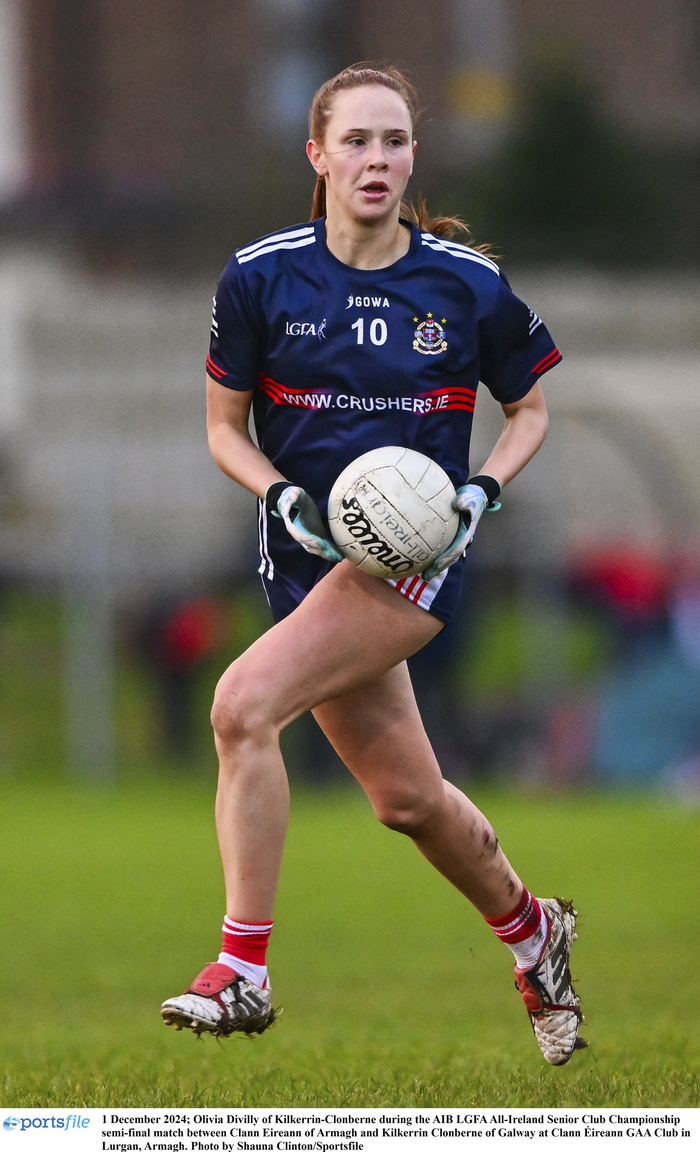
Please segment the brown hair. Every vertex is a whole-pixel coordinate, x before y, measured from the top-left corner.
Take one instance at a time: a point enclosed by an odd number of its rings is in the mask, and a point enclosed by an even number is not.
[[[376,85],[385,87],[397,93],[405,101],[414,125],[419,115],[416,90],[404,74],[392,65],[379,68],[359,62],[346,68],[323,84],[314,96],[309,113],[309,137],[319,143],[325,138],[326,123],[331,111],[332,103],[338,92],[363,86]],[[424,197],[419,197],[417,207],[408,201],[401,201],[400,216],[416,224],[420,230],[439,236],[450,237],[459,231],[466,231],[470,241],[469,226],[458,216],[430,216]],[[310,221],[318,219],[326,214],[326,186],[324,177],[317,176],[312,202]],[[477,251],[489,251],[489,245],[480,245]]]

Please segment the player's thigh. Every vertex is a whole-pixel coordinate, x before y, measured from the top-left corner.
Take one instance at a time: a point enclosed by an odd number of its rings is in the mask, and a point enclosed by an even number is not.
[[[258,639],[224,674],[217,688],[217,701],[238,701],[239,707],[254,707],[279,728],[326,700],[339,696],[371,683],[421,648],[443,628],[441,621],[410,602],[384,581],[365,575],[347,561],[336,566],[309,594],[296,610]]]
[[[439,766],[420,717],[406,664],[402,662],[367,685],[321,704],[314,709],[314,716],[340,757],[362,786],[379,815],[394,809],[405,809],[432,803],[443,796],[443,781]]]

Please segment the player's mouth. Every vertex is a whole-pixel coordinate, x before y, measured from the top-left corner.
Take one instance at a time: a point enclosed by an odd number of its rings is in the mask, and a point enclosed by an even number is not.
[[[379,181],[370,181],[359,189],[370,201],[375,200],[379,200],[388,194],[389,190],[388,186],[385,182]]]

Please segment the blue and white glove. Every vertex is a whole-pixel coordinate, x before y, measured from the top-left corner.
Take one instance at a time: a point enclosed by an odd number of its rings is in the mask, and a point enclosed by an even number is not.
[[[310,496],[301,488],[284,481],[278,481],[269,486],[265,493],[265,502],[273,514],[283,519],[288,532],[306,551],[328,561],[338,562],[344,559],[342,554],[331,540],[323,524],[318,508]]]
[[[501,506],[497,499],[500,494],[500,484],[494,477],[478,475],[457,490],[451,506],[460,513],[460,524],[454,540],[431,564],[422,574],[424,579],[428,581],[453,564],[460,558],[473,541],[478,523],[484,511],[497,511]]]

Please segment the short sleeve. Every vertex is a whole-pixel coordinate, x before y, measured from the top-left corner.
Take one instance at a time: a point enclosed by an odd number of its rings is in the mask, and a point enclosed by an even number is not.
[[[234,255],[221,276],[213,303],[210,349],[206,364],[208,374],[224,386],[235,390],[248,391],[255,387],[259,376],[262,344],[258,320],[254,313],[248,289],[238,262]]]
[[[561,361],[562,356],[543,322],[526,304],[513,294],[504,276],[500,274],[498,287],[492,312],[482,320],[480,331],[480,378],[498,402],[505,404],[519,400],[528,393],[540,376]]]

